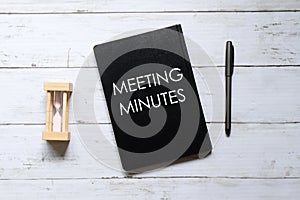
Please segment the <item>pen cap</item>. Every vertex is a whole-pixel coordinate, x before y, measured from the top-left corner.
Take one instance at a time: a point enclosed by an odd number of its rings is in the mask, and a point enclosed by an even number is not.
[[[234,48],[231,41],[227,41],[226,43],[226,47],[225,62],[225,75],[228,76],[232,76],[233,72],[234,62]]]

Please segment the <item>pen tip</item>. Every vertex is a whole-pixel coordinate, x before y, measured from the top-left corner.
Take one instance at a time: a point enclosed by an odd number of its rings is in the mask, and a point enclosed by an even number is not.
[[[226,136],[229,137],[230,135],[230,129],[226,129]]]

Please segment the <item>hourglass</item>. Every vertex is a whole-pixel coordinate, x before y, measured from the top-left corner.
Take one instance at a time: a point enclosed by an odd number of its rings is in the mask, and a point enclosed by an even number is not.
[[[47,92],[46,116],[46,131],[42,133],[42,139],[45,140],[70,141],[70,135],[68,131],[68,102],[70,95],[72,91],[72,83],[62,83],[48,82],[44,82],[44,88]]]

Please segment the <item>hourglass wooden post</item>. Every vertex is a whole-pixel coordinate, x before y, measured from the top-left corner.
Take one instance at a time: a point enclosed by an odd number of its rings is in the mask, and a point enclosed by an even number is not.
[[[70,135],[68,129],[68,119],[69,107],[68,102],[70,95],[72,91],[72,85],[73,84],[69,83],[44,82],[44,88],[47,92],[46,116],[46,131],[42,133],[42,140],[70,141]]]

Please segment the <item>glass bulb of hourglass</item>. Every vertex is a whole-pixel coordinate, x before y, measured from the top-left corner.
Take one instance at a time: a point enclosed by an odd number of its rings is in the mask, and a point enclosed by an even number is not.
[[[61,103],[62,97],[61,99],[62,93],[60,92],[54,92],[54,99],[53,103],[54,109],[53,126],[53,132],[61,132],[61,130],[62,124],[61,126],[62,118],[60,112],[61,106],[62,104]]]

